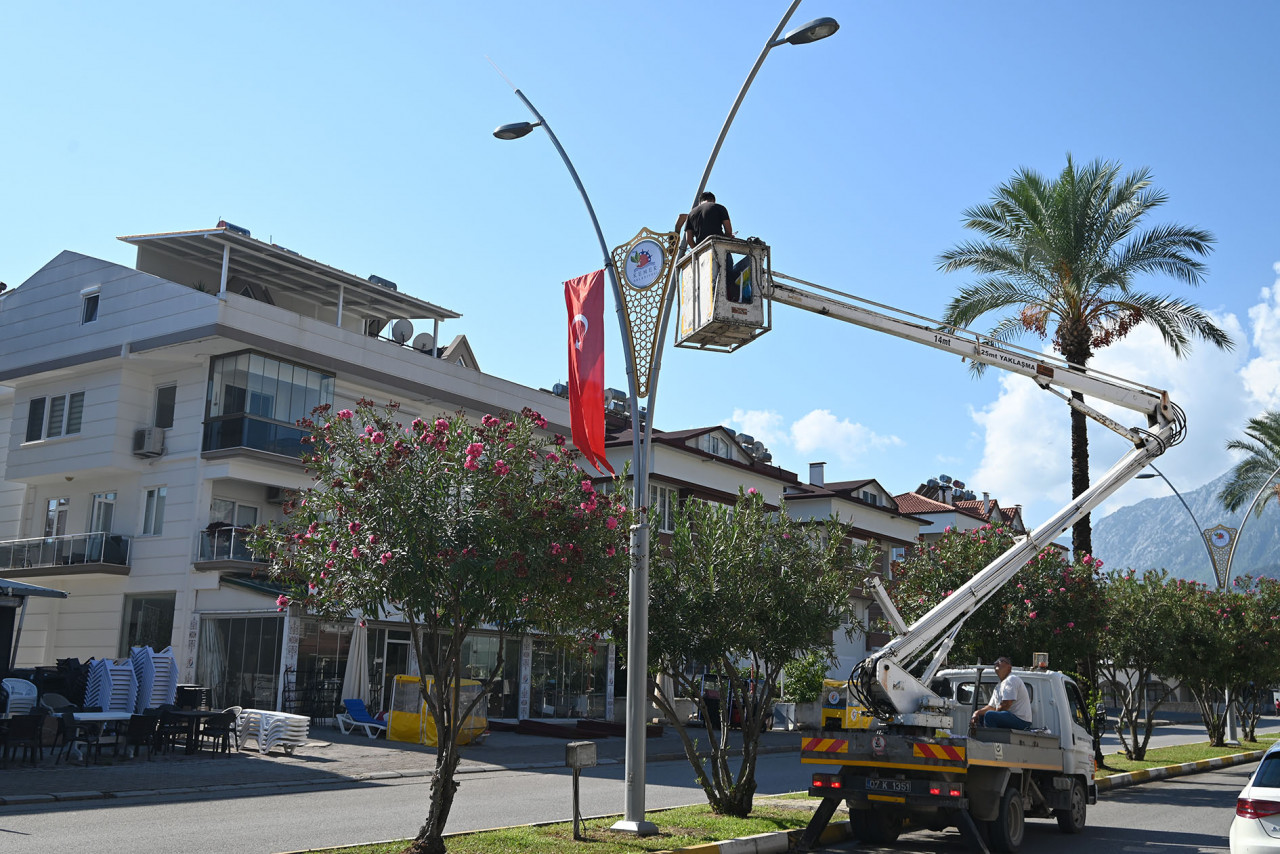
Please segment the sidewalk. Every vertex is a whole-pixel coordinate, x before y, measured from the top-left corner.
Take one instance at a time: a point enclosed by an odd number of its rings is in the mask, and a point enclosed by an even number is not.
[[[263,755],[253,748],[227,754],[159,754],[149,761],[144,754],[132,759],[114,759],[106,752],[100,765],[55,764],[51,750],[46,750],[45,761],[37,767],[20,765],[16,758],[0,775],[0,805],[9,806],[62,801],[206,793],[352,785],[366,781],[431,776],[436,755],[433,748],[364,737],[361,733],[344,735],[335,727],[319,725],[311,727],[309,744],[297,748],[291,756],[279,750]],[[463,746],[459,774],[542,768],[563,768],[567,739],[494,731],[482,745]],[[685,759],[681,741],[673,728],[666,727],[662,736],[647,739],[648,762]],[[798,752],[800,733],[775,731],[762,734],[761,753]],[[599,765],[623,764],[626,741],[619,736],[587,739],[596,742]],[[693,730],[693,737],[705,745],[706,731]]]

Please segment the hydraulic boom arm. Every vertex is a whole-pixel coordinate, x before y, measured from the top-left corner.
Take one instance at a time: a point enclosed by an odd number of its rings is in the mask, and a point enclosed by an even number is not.
[[[861,704],[881,717],[898,717],[905,723],[948,725],[940,718],[949,714],[950,703],[932,692],[926,683],[942,662],[959,625],[1018,572],[1037,553],[1139,473],[1150,462],[1181,439],[1185,425],[1181,409],[1170,402],[1166,392],[1015,347],[963,329],[955,329],[884,306],[854,305],[854,298],[774,271],[766,294],[776,302],[834,318],[958,355],[982,364],[1024,375],[1089,417],[1129,439],[1134,446],[1111,469],[1054,516],[975,575],[970,580],[858,666],[850,677],[850,689]],[[1141,427],[1125,427],[1071,395],[1077,393],[1142,413],[1147,423]],[[934,658],[921,680],[908,671],[930,653]],[[806,285],[811,290],[780,283],[779,279]]]

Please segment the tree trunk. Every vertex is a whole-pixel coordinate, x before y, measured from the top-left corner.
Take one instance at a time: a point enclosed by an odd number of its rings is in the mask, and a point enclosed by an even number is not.
[[[412,844],[406,850],[406,854],[445,854],[446,850],[443,838],[444,831],[458,786],[454,776],[461,757],[457,747],[438,730],[438,742],[436,768],[430,785],[429,813]]]
[[[1089,453],[1087,429],[1088,420],[1085,414],[1073,408],[1070,413],[1071,425],[1070,431],[1071,441],[1072,497],[1077,498],[1090,487],[1089,465]],[[1091,518],[1086,515],[1073,525],[1072,534],[1073,554],[1076,560],[1092,553]],[[1073,392],[1072,397],[1078,400],[1083,400],[1083,395]]]

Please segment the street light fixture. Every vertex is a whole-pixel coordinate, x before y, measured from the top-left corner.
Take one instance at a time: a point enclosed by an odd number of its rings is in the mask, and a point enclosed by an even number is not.
[[[533,123],[527,122],[517,122],[515,123],[505,124],[494,130],[492,135],[496,138],[502,140],[512,140],[521,138],[530,133],[533,129],[542,125],[542,122]]]
[[[627,692],[625,726],[625,816],[610,829],[644,836],[658,833],[657,825],[645,819],[645,767],[648,653],[649,527],[647,513],[640,512],[638,524],[632,527],[630,553],[632,560],[629,588]],[[632,426],[632,463],[635,509],[642,510],[648,506],[649,447],[661,360],[673,294],[658,306],[658,331],[648,375],[648,401],[643,429],[640,425],[636,355],[630,335],[622,290],[595,212],[574,167],[549,125],[523,93],[512,84],[513,91],[538,121],[503,124],[492,133],[499,140],[521,139],[537,127],[543,127],[573,179],[590,217],[613,289],[626,359]],[[694,198],[694,205],[703,191],[724,139],[748,88],[769,51],[780,44],[806,44],[826,38],[837,31],[840,24],[830,17],[819,18],[778,37],[802,0],[793,0],[758,56],[732,106],[714,146]]]
[[[828,37],[836,32],[839,28],[839,23],[832,17],[820,17],[786,33],[779,42],[773,43],[770,47],[783,43],[798,45],[811,43]]]

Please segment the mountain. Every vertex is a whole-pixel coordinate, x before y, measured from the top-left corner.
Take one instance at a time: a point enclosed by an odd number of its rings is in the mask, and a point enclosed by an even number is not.
[[[1166,569],[1175,576],[1212,585],[1216,582],[1207,549],[1186,509],[1175,495],[1142,501],[1120,509],[1093,524],[1094,554],[1103,560],[1106,569]],[[1231,578],[1246,575],[1280,578],[1280,513],[1273,498],[1260,518],[1255,514],[1244,527],[1232,560]],[[1230,475],[1225,474],[1193,491],[1181,493],[1202,529],[1219,525],[1240,528],[1244,509],[1228,515],[1216,497]]]

